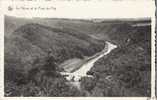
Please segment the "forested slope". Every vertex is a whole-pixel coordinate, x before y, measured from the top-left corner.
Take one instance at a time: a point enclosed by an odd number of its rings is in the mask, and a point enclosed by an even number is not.
[[[7,16],[5,18],[5,86],[5,95],[8,96],[150,96],[150,68],[151,63],[150,58],[150,43],[151,31],[150,26],[138,27],[131,26],[136,23],[142,23],[142,21],[136,22],[127,21],[109,22],[102,21],[100,22],[95,22],[91,20],[57,19],[39,19],[41,18],[33,19],[15,18]],[[88,78],[82,78],[81,83],[82,90],[81,91],[74,87],[69,86],[65,78],[55,73],[63,69],[58,68],[53,73],[45,70],[44,67],[49,67],[58,66],[66,60],[73,58],[77,58],[82,59],[87,56],[91,56],[103,49],[105,45],[105,41],[109,41],[115,44],[119,47],[108,55],[96,62],[96,63],[89,73],[94,75],[94,79]],[[53,56],[54,60],[48,55],[48,52],[51,52],[51,56]],[[53,61],[56,64],[52,64]]]

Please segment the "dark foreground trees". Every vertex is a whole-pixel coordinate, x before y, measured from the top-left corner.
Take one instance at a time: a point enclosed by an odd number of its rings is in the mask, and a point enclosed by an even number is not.
[[[83,96],[84,94],[77,90],[77,88],[70,86],[67,80],[59,74],[60,68],[58,68],[58,66],[54,57],[53,56],[52,52],[49,52],[47,57],[46,57],[43,59],[37,58],[34,62],[32,66],[34,66],[34,68],[27,72],[29,73],[25,74],[16,70],[14,70],[14,77],[16,77],[12,80],[6,80],[5,83],[5,96],[81,96],[81,95]],[[6,74],[8,70],[5,70],[6,72]],[[26,82],[21,82],[24,81]],[[7,74],[5,75],[7,76]],[[17,80],[14,80],[15,79]]]

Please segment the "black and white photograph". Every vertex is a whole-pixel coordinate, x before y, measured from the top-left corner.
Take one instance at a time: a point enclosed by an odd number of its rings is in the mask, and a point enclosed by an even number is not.
[[[11,16],[5,15],[4,22],[4,96],[7,97],[150,97],[151,95],[151,18],[114,18],[116,19],[102,18],[77,19],[69,18],[42,18],[38,17],[34,18],[28,18]]]

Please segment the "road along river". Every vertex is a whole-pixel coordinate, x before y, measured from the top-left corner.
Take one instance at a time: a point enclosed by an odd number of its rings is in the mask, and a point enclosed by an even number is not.
[[[78,66],[77,65],[80,67],[77,67],[77,69],[69,71],[63,72],[59,72],[63,75],[65,75],[67,80],[77,82],[82,78],[80,77],[93,77],[89,75],[87,75],[87,73],[93,66],[95,62],[104,56],[110,53],[113,49],[117,48],[117,45],[115,45],[109,42],[106,42],[105,48],[100,52],[99,52],[92,56],[84,59],[81,61],[79,59],[78,63],[79,62],[78,64],[70,64],[72,65]],[[73,66],[69,66],[71,65],[69,64],[66,65],[71,67],[70,68]],[[67,64],[62,64],[65,65]],[[68,60],[67,62],[69,62]]]

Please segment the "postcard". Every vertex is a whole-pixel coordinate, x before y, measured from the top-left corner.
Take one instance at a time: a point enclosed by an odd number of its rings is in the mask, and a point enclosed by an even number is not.
[[[1,36],[0,41],[1,51],[0,60],[0,71],[1,75],[0,81],[1,93],[0,93],[2,100],[19,99],[19,100],[28,99],[72,99],[70,100],[76,99],[111,100],[115,99],[118,100],[137,100],[156,100],[157,89],[155,85],[155,74],[155,14],[155,1],[149,0],[110,0],[106,1],[100,0],[0,0],[1,14],[0,32]]]

